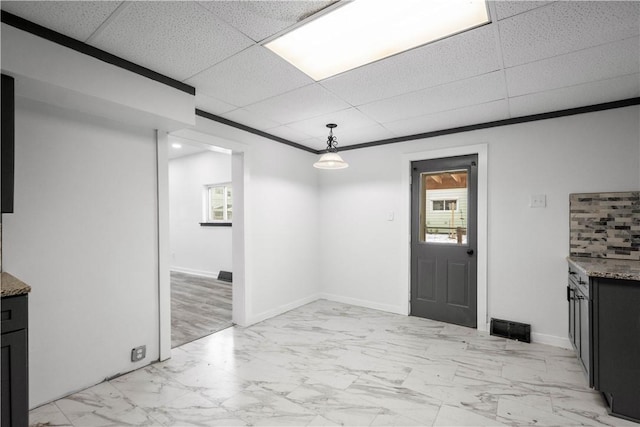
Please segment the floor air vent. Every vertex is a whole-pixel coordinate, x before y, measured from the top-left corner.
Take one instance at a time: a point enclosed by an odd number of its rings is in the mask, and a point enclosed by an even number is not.
[[[218,280],[229,282],[232,282],[232,272],[222,271],[220,271],[218,275]]]
[[[530,343],[530,338],[531,326],[528,324],[521,323],[505,320],[492,318],[490,325],[490,334],[496,336],[502,337],[519,341]]]

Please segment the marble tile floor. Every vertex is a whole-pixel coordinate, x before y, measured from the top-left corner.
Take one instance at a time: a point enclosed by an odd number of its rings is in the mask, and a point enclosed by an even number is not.
[[[639,425],[608,415],[599,394],[589,389],[584,376],[572,351],[543,345],[522,343],[490,336],[475,330],[420,318],[397,315],[364,308],[320,300],[247,328],[235,326],[174,349],[170,360],[154,364],[35,409],[30,414],[31,425],[64,426],[236,426],[336,426],[562,426]]]
[[[171,271],[171,307],[172,315],[171,322],[172,328],[171,332],[172,348],[182,345],[231,326],[232,322],[232,284],[224,281],[219,281],[215,279]]]

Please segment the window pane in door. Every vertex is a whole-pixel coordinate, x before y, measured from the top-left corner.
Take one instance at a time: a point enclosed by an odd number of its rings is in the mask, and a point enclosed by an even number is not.
[[[431,173],[422,173],[420,181],[421,188],[420,213],[420,241],[430,243],[467,245],[467,206],[468,194],[466,169]]]
[[[227,215],[227,220],[230,221],[232,220],[232,211],[233,213],[232,206],[232,188],[230,187],[225,187],[227,192],[226,196],[227,198],[227,203],[226,207]]]

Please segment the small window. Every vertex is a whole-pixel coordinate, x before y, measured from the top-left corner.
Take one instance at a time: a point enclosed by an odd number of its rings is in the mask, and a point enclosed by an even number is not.
[[[458,204],[456,199],[446,199],[442,200],[432,200],[432,210],[435,211],[457,211],[457,206]]]
[[[224,184],[215,184],[205,186],[205,223],[219,223],[221,222],[228,223],[232,221],[233,214],[232,193],[232,188],[230,183]]]

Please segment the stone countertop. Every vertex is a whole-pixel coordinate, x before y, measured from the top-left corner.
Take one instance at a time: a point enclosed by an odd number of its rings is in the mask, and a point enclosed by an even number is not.
[[[6,272],[1,272],[1,297],[14,296],[27,294],[31,291],[31,287],[25,283]]]
[[[589,276],[594,277],[618,279],[640,281],[640,262],[635,260],[628,260],[586,257],[567,257],[567,260],[577,268],[581,270]]]

